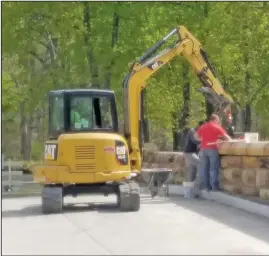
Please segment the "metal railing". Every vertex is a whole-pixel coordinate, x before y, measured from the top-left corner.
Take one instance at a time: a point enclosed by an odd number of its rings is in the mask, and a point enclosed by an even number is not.
[[[9,159],[2,167],[2,194],[3,196],[8,195],[24,195],[39,194],[41,190],[41,185],[38,183],[34,181],[33,176],[30,172],[25,174],[23,172],[23,162],[21,161],[13,161]]]

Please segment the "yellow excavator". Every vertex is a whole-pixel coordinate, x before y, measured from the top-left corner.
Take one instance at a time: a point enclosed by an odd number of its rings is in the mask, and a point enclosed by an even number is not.
[[[143,100],[141,99],[142,91],[146,86],[146,80],[164,65],[179,55],[183,55],[191,65],[202,84],[200,91],[215,107],[219,113],[229,112],[230,106],[233,101],[230,95],[225,92],[216,76],[214,69],[208,60],[207,56],[200,43],[184,26],[179,26],[173,30],[151,48],[133,64],[123,82],[124,120],[124,133],[120,135],[114,91],[108,90],[86,89],[55,90],[48,93],[49,103],[49,140],[45,142],[44,159],[42,164],[37,165],[32,168],[35,181],[43,183],[42,200],[42,207],[43,213],[54,213],[63,211],[63,199],[66,195],[91,194],[116,194],[118,207],[123,211],[138,211],[140,207],[140,186],[134,181],[133,177],[141,174],[142,158],[142,146]],[[175,42],[160,53],[156,53],[158,49],[174,36]]]

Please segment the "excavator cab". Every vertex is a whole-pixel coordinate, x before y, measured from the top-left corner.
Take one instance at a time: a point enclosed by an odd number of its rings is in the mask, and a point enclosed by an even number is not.
[[[48,95],[49,99],[49,139],[57,139],[62,134],[69,133],[91,133],[95,132],[118,133],[118,123],[116,103],[114,92],[109,90],[83,89],[74,89],[72,90],[62,90],[50,91]]]

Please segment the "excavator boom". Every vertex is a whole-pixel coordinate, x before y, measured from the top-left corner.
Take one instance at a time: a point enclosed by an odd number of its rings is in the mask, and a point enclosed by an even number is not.
[[[195,73],[202,83],[202,87],[198,89],[214,107],[217,112],[222,113],[228,110],[230,105],[233,101],[232,97],[225,92],[221,84],[217,78],[215,70],[208,60],[206,53],[201,46],[201,44],[184,26],[180,26],[174,29],[158,42],[139,58],[137,62],[133,64],[123,83],[124,99],[124,133],[129,145],[130,151],[130,156],[132,171],[140,171],[141,167],[140,136],[141,102],[141,91],[146,87],[146,80],[150,77],[163,66],[179,55],[183,55],[191,65]],[[176,42],[171,46],[165,49],[159,53],[155,54],[158,49],[168,41],[173,36],[177,37]]]

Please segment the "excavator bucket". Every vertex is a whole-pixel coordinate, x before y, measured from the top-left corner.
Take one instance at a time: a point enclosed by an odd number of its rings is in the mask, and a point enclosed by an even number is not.
[[[167,192],[165,187],[164,185],[169,183],[172,178],[172,174],[171,176],[172,171],[171,169],[163,168],[155,168],[153,169],[142,169],[141,172],[141,176],[144,181],[147,185],[147,187],[150,191],[151,192],[151,196],[154,197],[157,195],[160,190],[165,190],[165,192]]]

